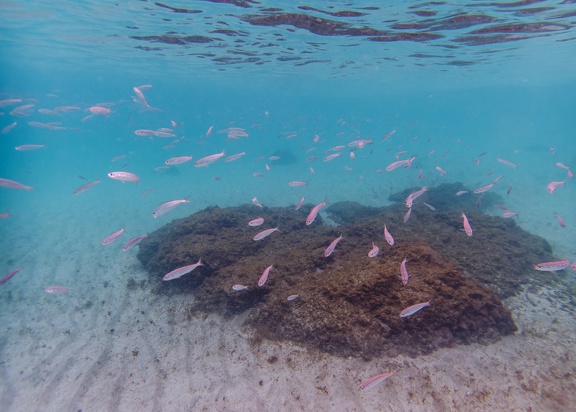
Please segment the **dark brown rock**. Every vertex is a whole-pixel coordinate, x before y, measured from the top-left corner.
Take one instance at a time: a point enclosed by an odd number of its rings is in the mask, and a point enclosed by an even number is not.
[[[523,285],[557,281],[557,275],[529,270],[534,263],[553,259],[549,245],[543,239],[530,235],[515,225],[513,221],[485,215],[477,209],[473,198],[456,203],[442,202],[449,191],[453,197],[454,187],[448,186],[431,189],[413,206],[412,218],[403,224],[405,193],[395,196],[399,204],[381,208],[369,208],[349,202],[333,205],[328,210],[331,220],[342,224],[336,227],[324,225],[320,216],[308,227],[304,222],[313,205],[305,205],[297,212],[292,207],[259,209],[252,205],[227,208],[210,207],[187,218],[176,220],[151,234],[140,243],[139,258],[151,275],[155,293],[194,293],[195,299],[190,311],[214,311],[228,317],[252,308],[245,325],[254,330],[257,338],[295,341],[339,356],[417,355],[445,347],[476,342],[487,343],[516,330],[511,315],[499,299],[517,293]],[[160,278],[175,268],[197,262],[200,257],[206,265],[178,279],[164,283]],[[409,317],[400,318],[399,313],[408,306],[430,300],[432,305]],[[461,231],[463,208],[475,230],[472,239]],[[400,264],[405,257],[411,278],[406,286],[400,280]],[[279,231],[260,241],[251,240],[257,232],[278,226]],[[256,282],[269,264],[275,266],[264,286],[258,287]],[[342,233],[343,238],[331,256],[324,257],[325,248]],[[390,247],[383,239],[384,223],[395,237],[397,245]],[[264,226],[253,228],[246,223],[257,216],[265,218]],[[367,257],[374,241],[381,247],[381,253],[375,258]],[[421,204],[422,200],[436,203],[437,211],[433,211]],[[249,286],[245,291],[232,291],[234,284]],[[295,300],[287,301],[289,295],[299,295]]]

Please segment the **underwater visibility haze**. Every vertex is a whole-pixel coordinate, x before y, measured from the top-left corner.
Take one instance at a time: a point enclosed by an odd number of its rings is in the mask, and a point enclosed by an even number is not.
[[[0,411],[268,411],[272,410],[413,411],[568,411],[576,404],[576,277],[576,75],[576,1],[570,0],[426,2],[198,0],[200,1],[0,1]]]

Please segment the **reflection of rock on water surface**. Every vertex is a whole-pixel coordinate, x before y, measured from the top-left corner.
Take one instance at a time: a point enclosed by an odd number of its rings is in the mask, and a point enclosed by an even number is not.
[[[418,202],[413,206],[412,216],[406,224],[402,222],[406,209],[403,203],[381,208],[368,208],[348,202],[333,205],[327,210],[341,225],[335,228],[323,225],[320,215],[310,227],[304,224],[312,205],[306,205],[296,212],[293,207],[260,209],[251,205],[223,209],[212,207],[166,225],[141,242],[138,257],[157,282],[156,291],[163,293],[194,293],[193,311],[213,311],[228,316],[253,308],[245,323],[260,337],[304,343],[340,356],[416,355],[459,343],[489,342],[517,330],[509,312],[502,304],[499,298],[517,293],[522,284],[548,282],[554,275],[531,271],[532,263],[554,259],[546,242],[520,229],[510,220],[485,215],[478,211],[475,199],[469,198],[470,204],[454,204],[452,210],[441,200],[454,194],[462,185],[444,185],[428,191],[422,198],[429,203],[439,202],[435,212]],[[161,282],[161,277],[175,268],[196,262],[201,257],[206,266],[171,282]],[[432,305],[409,317],[400,318],[399,314],[406,307],[430,300]],[[475,232],[471,239],[461,231],[461,210],[467,213]],[[278,226],[281,230],[260,241],[251,240],[257,232]],[[405,257],[411,278],[406,286],[400,280],[400,264]],[[341,233],[343,237],[331,257],[324,257],[324,249]],[[275,266],[264,286],[258,287],[256,282],[269,264]],[[396,244],[390,247],[383,238],[384,223],[396,239]],[[382,251],[375,259],[367,257],[374,241]],[[249,227],[247,222],[259,216],[266,219],[261,227]],[[244,292],[231,290],[237,284],[249,286]],[[287,297],[297,294],[298,298],[288,302]]]

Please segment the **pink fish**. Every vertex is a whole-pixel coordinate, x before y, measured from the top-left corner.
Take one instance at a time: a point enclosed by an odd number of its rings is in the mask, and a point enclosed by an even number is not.
[[[386,171],[389,172],[394,170],[402,166],[406,165],[409,161],[410,160],[401,160],[393,162],[386,167]]]
[[[306,186],[309,183],[302,181],[291,181],[290,183],[289,181],[289,186],[294,187]]]
[[[2,285],[8,281],[22,269],[22,267],[18,267],[18,268],[10,272],[10,273],[0,280],[0,285]]]
[[[90,182],[83,185],[74,190],[73,193],[75,195],[82,192],[99,183],[100,183],[100,180],[95,180],[97,181]]]
[[[570,264],[568,260],[569,259],[565,259],[561,261],[545,262],[534,265],[534,269],[535,269],[539,271],[550,271],[550,272],[563,270],[563,269],[567,268]]]
[[[368,257],[372,258],[377,256],[378,255],[380,250],[379,247],[374,244],[374,242],[371,244],[373,245],[371,250],[368,253]]]
[[[504,218],[509,218],[517,215],[518,214],[517,212],[507,211],[502,214],[503,219]]]
[[[264,222],[264,218],[259,218],[261,217],[254,219],[248,222],[248,225],[254,227],[262,225]]]
[[[139,102],[149,109],[153,109],[147,102],[143,93],[143,90],[145,90],[152,87],[151,85],[143,85],[145,86],[133,87],[133,89],[137,96]]]
[[[25,145],[16,146],[15,149],[15,150],[20,151],[27,151],[40,149],[45,147],[44,145],[38,144],[29,144]]]
[[[306,225],[309,225],[313,223],[317,216],[321,208],[327,205],[328,204],[326,200],[323,201],[323,202],[317,205],[312,209],[307,217],[306,221]]]
[[[361,383],[360,388],[360,390],[364,391],[369,390],[375,387],[383,382],[395,373],[391,370],[390,372],[382,373],[383,374],[378,374],[372,377]]]
[[[147,237],[147,235],[140,235],[142,236],[135,237],[131,239],[125,244],[123,248],[123,252],[125,252],[132,246],[139,242],[143,239]]]
[[[518,165],[510,161],[503,158],[497,158],[496,160],[505,165],[510,167],[517,168],[518,166]]]
[[[569,178],[573,179],[572,178],[574,177],[574,173],[570,170],[572,169],[568,169],[567,173]]]
[[[145,129],[139,129],[134,132],[134,133],[139,136],[154,136],[156,132],[157,131]]]
[[[263,206],[260,202],[259,202],[257,198],[256,197],[252,199],[253,204],[261,208],[262,210]]]
[[[124,228],[123,228],[118,231],[110,235],[104,239],[101,243],[101,245],[105,246],[108,245],[112,243],[124,232]]]
[[[94,115],[110,115],[111,111],[109,108],[98,106],[93,106],[89,108],[89,111]]]
[[[408,284],[408,279],[409,281],[410,276],[407,271],[406,266],[406,261],[407,263],[406,257],[402,262],[400,267],[401,277],[403,284],[406,285]]]
[[[392,236],[387,229],[386,224],[384,227],[384,235],[385,239],[390,246],[394,245],[394,240]]]
[[[4,219],[9,217],[10,215],[8,211],[4,212],[0,214],[0,219]]]
[[[18,182],[12,180],[1,178],[0,179],[0,187],[11,189],[24,190],[32,190],[32,187],[26,186]]]
[[[381,138],[381,141],[384,141],[391,137],[395,132],[396,134],[396,129],[393,130],[389,132]]]
[[[50,286],[44,289],[46,293],[52,294],[59,293],[66,293],[70,290],[66,287],[62,286]]]
[[[175,269],[167,274],[163,277],[163,281],[167,281],[179,278],[184,275],[192,271],[198,267],[201,266],[205,266],[202,262],[200,258],[197,263],[190,265],[185,266]]]
[[[299,210],[299,209],[302,205],[304,201],[304,196],[302,196],[302,197],[295,207],[295,210]]]
[[[576,270],[576,261],[575,261],[570,265],[570,269],[572,270]]]
[[[263,286],[267,280],[269,275],[269,272],[273,269],[273,265],[270,265],[265,269],[263,273],[259,279],[258,284],[259,287]]]
[[[238,291],[247,290],[248,288],[247,286],[243,285],[235,284],[237,285],[233,285],[232,288],[234,291]]]
[[[430,301],[427,302],[421,303],[419,303],[411,306],[405,309],[400,313],[400,317],[405,317],[410,316],[424,308],[430,306]]]
[[[436,170],[439,172],[441,176],[444,176],[446,173],[446,171],[440,167],[438,166],[436,166]]]
[[[547,189],[549,192],[550,193],[554,193],[556,189],[557,186],[564,186],[565,182],[565,181],[558,182],[554,181],[548,184]]]
[[[493,187],[493,183],[492,183],[485,186],[481,187],[478,188],[473,191],[476,194],[483,193],[489,190]]]
[[[175,137],[176,135],[172,133],[161,131],[155,131],[154,134],[154,136],[158,137],[163,138]]]
[[[343,237],[341,234],[340,236],[332,241],[325,251],[325,257],[329,257],[332,253],[336,247],[339,242]]]
[[[62,116],[61,113],[59,113],[53,110],[41,108],[42,109],[38,109],[38,112],[42,114],[56,116]]]
[[[404,214],[403,222],[406,223],[409,219],[411,215],[411,209],[410,207],[405,215]]]
[[[185,203],[189,203],[190,201],[186,198],[184,199],[180,199],[167,202],[157,207],[153,213],[153,218],[157,218],[161,216],[170,211],[179,205]]]
[[[256,236],[252,239],[256,241],[264,239],[272,233],[279,230],[279,228],[277,227],[275,228],[267,229],[259,233]]]
[[[185,163],[191,161],[193,157],[191,156],[180,156],[176,157],[173,157],[165,161],[165,164],[170,165],[176,165]]]
[[[17,122],[14,122],[4,127],[0,132],[0,134],[6,134],[10,132],[13,128],[17,126]]]
[[[325,157],[324,156],[323,162],[327,162],[332,160],[340,156],[342,154],[340,153],[336,153],[329,155]]]
[[[467,235],[470,237],[473,235],[473,231],[469,223],[468,219],[464,213],[462,213],[463,223],[464,229]]]
[[[137,182],[139,181],[139,177],[135,174],[128,172],[119,171],[115,172],[112,172],[108,173],[108,177],[112,179],[117,180],[124,182]]]
[[[562,217],[561,216],[554,212],[554,214],[559,223],[562,228],[566,228],[566,224]]]
[[[222,153],[219,153],[203,157],[194,164],[195,167],[204,167],[209,165],[213,163],[225,155],[224,151],[220,152]]]
[[[245,152],[240,152],[242,153],[239,153],[229,156],[225,159],[225,162],[231,162],[238,159],[246,154]]]
[[[209,137],[211,134],[213,130],[214,126],[210,126],[207,131],[205,135],[207,137]]]

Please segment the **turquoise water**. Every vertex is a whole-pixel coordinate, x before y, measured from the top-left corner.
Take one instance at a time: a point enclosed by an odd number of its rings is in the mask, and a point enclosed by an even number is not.
[[[0,221],[1,241],[0,277],[22,265],[22,272],[0,287],[5,356],[18,341],[8,313],[45,302],[43,288],[56,283],[72,287],[80,275],[96,277],[105,266],[137,265],[134,251],[128,259],[120,248],[130,238],[148,233],[173,220],[211,205],[228,206],[252,202],[254,197],[267,206],[295,205],[303,195],[308,202],[355,200],[368,205],[389,204],[388,195],[404,189],[459,181],[472,190],[502,178],[491,190],[501,195],[521,226],[548,239],[558,257],[576,260],[576,189],[561,163],[576,171],[576,114],[575,41],[576,7],[572,1],[506,2],[391,2],[387,6],[372,2],[332,2],[208,1],[189,2],[105,1],[65,2],[0,2],[0,101],[0,130],[0,176],[34,188],[30,191],[0,188],[0,211],[11,215]],[[151,214],[161,203],[187,197],[191,200],[155,220]],[[139,183],[112,181],[107,173],[126,170],[139,176]],[[172,138],[137,136],[135,130],[167,128]],[[195,168],[194,161],[224,151],[226,156],[206,168]],[[99,242],[122,227],[126,231],[121,240],[104,250]],[[386,172],[385,168],[395,160],[416,157],[410,168]],[[191,162],[155,171],[174,156],[193,156]],[[346,146],[335,160],[322,162],[329,149],[339,145]],[[248,136],[229,140],[225,129],[241,127]],[[152,85],[143,91],[150,110],[136,97],[133,87]],[[98,179],[102,182],[77,195],[71,194],[77,187]],[[14,395],[4,392],[1,400],[13,410],[23,410],[13,403]],[[370,140],[362,149],[351,150],[348,143],[360,139]],[[89,116],[94,105],[110,109],[110,114]],[[19,381],[9,367],[1,374],[4,381]],[[546,188],[550,182],[567,180],[551,195]],[[67,261],[77,272],[54,272]],[[44,145],[36,150],[14,150],[18,145]],[[78,110],[41,113],[63,106],[73,106]],[[246,155],[228,163],[223,158],[243,151]],[[562,229],[553,214],[562,215],[568,227]],[[307,186],[289,187],[290,181],[305,181]],[[515,163],[517,168],[502,164],[498,157]],[[13,110],[24,105],[33,105],[22,113]],[[14,384],[25,392],[28,382]],[[37,127],[54,121],[53,127]]]

